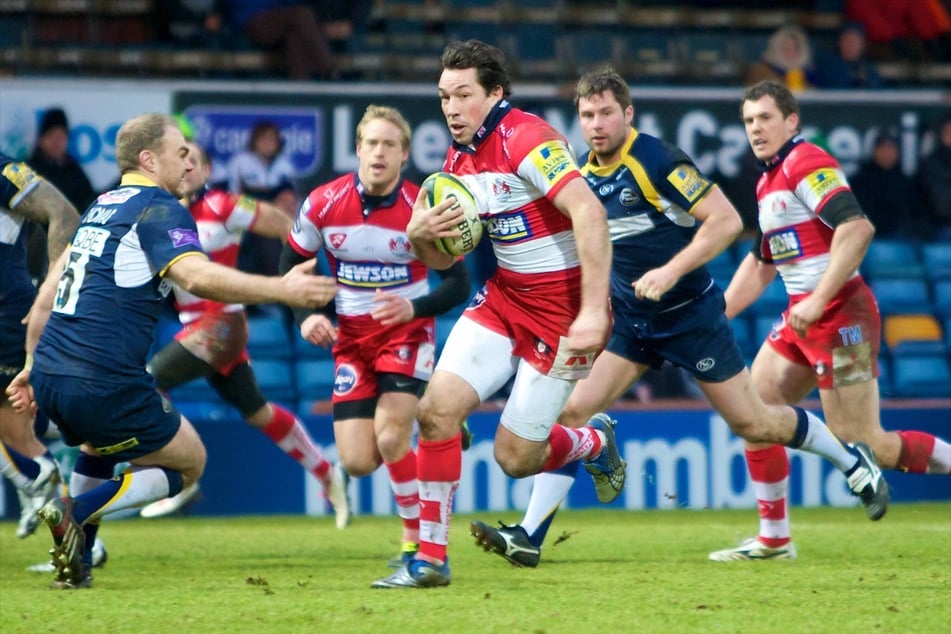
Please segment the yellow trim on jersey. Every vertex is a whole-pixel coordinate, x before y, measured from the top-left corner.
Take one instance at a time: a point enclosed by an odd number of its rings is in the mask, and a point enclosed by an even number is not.
[[[159,276],[164,278],[165,275],[168,270],[173,264],[186,257],[193,255],[198,255],[203,256],[207,261],[208,255],[201,251],[190,251],[181,254],[177,256],[170,261],[168,263],[164,268],[159,271]]]
[[[133,185],[156,187],[159,185],[144,175],[137,173],[131,172],[122,175],[120,183],[120,186]]]
[[[632,127],[625,142],[620,149],[620,160],[612,164],[601,166],[595,162],[593,152],[589,153],[588,162],[583,166],[582,175],[590,173],[600,177],[607,177],[614,173],[621,164],[629,169],[647,201],[659,211],[661,211],[660,196],[640,162],[630,155],[630,150],[638,135],[638,131]]]

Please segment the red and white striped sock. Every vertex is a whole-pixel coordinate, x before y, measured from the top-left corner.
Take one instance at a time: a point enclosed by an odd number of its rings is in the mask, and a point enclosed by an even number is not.
[[[759,541],[771,548],[777,548],[791,542],[791,536],[787,501],[789,470],[789,462],[785,447],[777,444],[764,449],[756,450],[747,449],[745,454],[755,496],[757,500],[759,516]]]
[[[306,470],[311,473],[324,485],[325,489],[329,486],[331,465],[326,459],[301,422],[293,414],[283,407],[271,403],[273,414],[271,420],[260,430],[289,456],[297,462]]]
[[[450,521],[453,497],[461,479],[462,447],[461,433],[450,439],[441,441],[419,441],[417,452],[417,470],[419,481],[420,521],[419,550],[417,558],[436,564],[440,564],[446,561]]]
[[[402,542],[419,543],[420,514],[419,493],[419,484],[417,478],[417,455],[411,448],[408,453],[398,461],[386,464],[390,477],[391,486],[396,504],[398,514],[402,520],[403,528]]]
[[[569,428],[556,423],[552,428],[549,436],[550,456],[542,470],[549,471],[557,469],[574,460],[591,458],[597,456],[601,451],[603,444],[602,438],[598,431],[591,427]]]
[[[951,474],[951,445],[945,441],[931,434],[917,431],[897,431],[901,439],[901,449],[898,461],[897,469],[905,472],[927,474]]]

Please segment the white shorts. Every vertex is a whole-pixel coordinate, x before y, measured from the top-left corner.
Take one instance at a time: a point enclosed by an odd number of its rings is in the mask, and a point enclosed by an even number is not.
[[[550,431],[567,401],[576,381],[542,375],[527,362],[513,354],[513,341],[507,337],[481,326],[463,315],[455,324],[447,340],[435,370],[450,372],[465,380],[477,393],[483,402],[504,386],[514,373],[515,379],[513,387],[500,419],[501,424],[518,437],[533,441],[544,441],[549,437]]]

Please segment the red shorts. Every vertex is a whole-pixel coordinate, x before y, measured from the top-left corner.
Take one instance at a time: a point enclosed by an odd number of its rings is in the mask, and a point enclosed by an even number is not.
[[[580,270],[573,269],[540,284],[537,275],[521,275],[499,269],[473,301],[464,314],[475,322],[514,341],[513,354],[525,360],[541,374],[566,379],[580,379],[586,376],[594,359],[593,353],[582,358],[571,357],[558,349],[580,309]]]
[[[175,335],[175,339],[192,354],[206,362],[219,374],[228,375],[233,367],[248,360],[246,348],[248,340],[248,326],[245,311],[235,312],[211,312],[202,314],[198,319],[187,324]]]
[[[861,278],[855,278],[844,285],[837,297],[828,304],[822,317],[808,329],[806,338],[800,338],[788,325],[788,309],[783,313],[781,324],[773,328],[768,337],[769,344],[783,356],[798,364],[812,366],[815,372],[817,384],[820,389],[830,389],[869,381],[878,376],[877,360],[880,348],[881,334],[881,320],[877,305],[870,289]],[[792,297],[789,306],[793,306],[808,295]]]
[[[378,396],[377,375],[383,373],[400,374],[427,382],[431,377],[434,365],[435,347],[435,324],[433,318],[420,318],[401,325],[381,327],[377,321],[368,316],[339,316],[338,321],[338,341],[333,350],[335,361],[335,379],[332,399],[334,403],[366,399]]]

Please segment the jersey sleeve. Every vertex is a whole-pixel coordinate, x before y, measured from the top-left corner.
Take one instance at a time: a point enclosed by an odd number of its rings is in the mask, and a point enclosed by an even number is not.
[[[3,158],[2,163],[2,169],[0,169],[0,200],[7,208],[14,210],[21,200],[37,187],[41,181],[41,177],[23,162],[17,162]]]
[[[162,197],[149,204],[137,220],[136,232],[142,250],[155,270],[162,274],[177,260],[187,255],[204,254],[201,245],[195,222],[190,213],[175,199]]]
[[[229,233],[240,233],[245,231],[254,224],[258,207],[258,201],[252,197],[248,196],[219,191],[211,191],[206,197],[225,226]]]
[[[565,139],[546,123],[540,120],[537,125],[522,125],[509,144],[513,164],[517,165],[517,172],[519,176],[529,181],[547,198],[553,199],[562,188],[570,181],[581,176],[576,160]]]
[[[845,176],[836,160],[818,147],[802,143],[784,162],[783,168],[791,189],[800,200],[811,210],[820,216],[827,202],[839,193],[851,190]]]
[[[653,178],[655,185],[660,193],[681,208],[689,212],[698,204],[715,185],[713,181],[704,176],[687,155],[681,150],[669,144],[664,144],[656,148],[657,165]]]
[[[296,217],[294,225],[288,237],[288,243],[298,254],[308,257],[314,256],[323,246],[323,237],[315,222],[317,210],[313,204],[314,199],[319,200],[318,195],[322,188],[317,188],[303,202]]]

